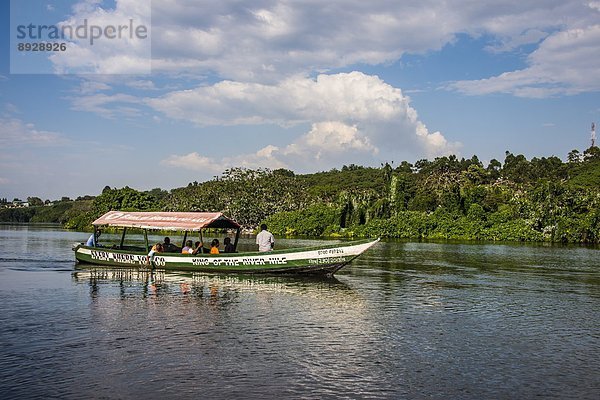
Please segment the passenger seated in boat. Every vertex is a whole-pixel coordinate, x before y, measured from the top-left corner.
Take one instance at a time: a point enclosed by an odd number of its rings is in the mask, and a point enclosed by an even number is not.
[[[219,243],[218,239],[213,239],[213,242],[212,240],[211,245],[210,254],[219,254]]]
[[[163,245],[160,243],[156,243],[151,249],[149,253],[148,254],[147,261],[148,265],[152,260],[155,255],[155,254],[163,252]]]
[[[196,241],[195,244],[195,249],[194,249],[192,254],[205,253],[209,253],[209,249],[208,249],[204,247],[202,242],[198,241]]]
[[[224,240],[224,253],[233,253],[236,251],[232,243],[231,245],[231,238],[227,237],[225,237]]]
[[[170,242],[170,238],[169,237],[165,237],[164,239],[164,243],[162,244],[163,250],[161,251],[168,252],[179,252],[180,250],[180,248]]]
[[[91,235],[88,239],[86,243],[86,246],[93,247],[99,247],[98,240],[101,234],[101,230],[97,230],[96,232]]]
[[[185,247],[182,248],[181,253],[184,254],[192,254],[194,253],[194,249],[192,247],[192,241],[187,239]]]

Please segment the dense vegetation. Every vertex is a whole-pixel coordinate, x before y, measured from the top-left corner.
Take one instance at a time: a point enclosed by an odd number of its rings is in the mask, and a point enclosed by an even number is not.
[[[143,193],[127,187],[119,189],[107,187],[95,198],[46,206],[0,210],[0,221],[55,221],[75,229],[89,229],[91,221],[108,210],[222,211],[250,229],[265,220],[273,233],[283,235],[375,236],[403,238],[532,241],[600,243],[600,149],[593,147],[582,153],[575,150],[569,153],[567,163],[556,157],[527,158],[506,151],[504,163],[492,159],[486,167],[474,156],[468,159],[453,156],[417,161],[414,165],[404,162],[397,166],[386,164],[377,169],[354,165],[315,174],[297,175],[288,170],[264,170],[230,169],[211,181],[190,183],[187,187],[165,191],[157,188]]]

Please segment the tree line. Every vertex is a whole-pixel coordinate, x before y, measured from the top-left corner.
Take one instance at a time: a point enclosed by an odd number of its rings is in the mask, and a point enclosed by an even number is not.
[[[585,243],[600,243],[600,150],[595,146],[581,152],[574,150],[569,153],[566,162],[555,156],[530,159],[507,151],[503,162],[492,160],[485,166],[476,156],[467,159],[449,156],[420,160],[412,164],[405,161],[397,165],[387,163],[378,168],[350,165],[324,172],[300,175],[285,169],[274,170],[233,168],[206,182],[192,182],[188,186],[167,191],[158,188],[148,191],[138,191],[129,187],[115,188],[105,187],[100,195],[58,204],[63,208],[50,212],[59,205],[24,209],[0,210],[0,221],[33,222],[51,218],[69,228],[83,230],[90,229],[92,220],[110,210],[147,211],[222,211],[250,230],[265,221],[273,233],[280,235],[293,235],[511,241],[539,241]]]

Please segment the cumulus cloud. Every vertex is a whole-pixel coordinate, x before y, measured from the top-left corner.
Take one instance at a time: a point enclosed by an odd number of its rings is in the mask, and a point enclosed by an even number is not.
[[[377,154],[379,150],[370,143],[369,138],[361,135],[356,125],[350,126],[338,121],[326,121],[313,124],[311,129],[308,133],[301,137],[299,141],[286,147],[283,154],[297,154],[302,156],[308,152],[314,152],[315,159],[320,159],[325,156],[331,156],[337,154],[353,151]]]
[[[162,163],[175,167],[209,168],[211,162],[280,166],[294,165],[302,158],[318,165],[348,160],[354,157],[375,162],[416,155],[431,157],[458,151],[460,144],[451,142],[440,132],[430,132],[402,91],[376,77],[357,72],[339,75],[327,71],[363,64],[372,65],[398,61],[406,54],[428,54],[454,42],[459,34],[486,38],[487,50],[493,52],[532,51],[526,58],[527,67],[478,80],[452,82],[444,88],[470,95],[504,93],[526,97],[542,97],[598,91],[600,83],[600,37],[598,21],[600,6],[598,1],[580,2],[557,0],[501,0],[493,3],[468,0],[401,2],[392,6],[387,2],[365,2],[361,0],[330,0],[325,7],[316,7],[313,0],[285,1],[259,0],[246,5],[234,1],[152,0],[152,71],[161,78],[186,77],[195,87],[144,99],[123,93],[98,93],[109,89],[106,83],[92,85],[73,102],[73,109],[94,112],[109,118],[141,115],[140,107],[147,106],[172,119],[190,122],[200,126],[277,124],[282,129],[301,125],[305,132],[286,144],[272,145],[243,155],[215,160],[199,153],[169,156]],[[138,73],[148,64],[143,47],[128,49],[133,43],[100,43],[92,49],[75,42],[75,49],[63,59],[53,58],[57,71],[69,71],[88,66],[97,73]],[[87,18],[103,25],[134,16],[139,23],[148,22],[142,3],[134,0],[116,0],[113,9],[103,8],[97,0],[88,0],[78,5],[65,23],[76,24]],[[156,90],[153,81],[136,77],[126,84],[124,90]]]
[[[196,152],[180,155],[172,155],[161,161],[162,165],[213,174],[222,172],[226,168],[235,167],[279,169],[284,168],[304,172],[334,168],[346,163],[373,164],[379,160],[380,149],[370,143],[370,139],[357,129],[356,125],[347,125],[338,121],[327,121],[312,124],[310,130],[284,147],[269,145],[262,148],[255,152],[218,158],[204,156]],[[418,123],[417,136],[423,146],[428,147],[425,151],[428,156],[455,153],[461,146],[457,143],[448,143],[444,137],[438,132],[428,133],[424,125]],[[394,155],[387,149],[382,149],[385,154]]]
[[[402,94],[401,90],[388,85],[376,76],[371,76],[357,72],[330,75],[322,74],[313,79],[297,76],[286,79],[275,85],[222,81],[210,86],[201,86],[194,89],[171,92],[162,97],[146,99],[147,104],[172,118],[191,121],[199,125],[231,125],[272,123],[286,125],[318,119],[369,120],[367,119],[389,120],[411,112],[407,99]]]
[[[289,78],[276,85],[223,81],[210,86],[202,86],[194,89],[172,92],[158,98],[148,98],[145,103],[171,118],[194,122],[199,125],[225,125],[274,124],[285,127],[310,124],[310,130],[288,145],[270,153],[271,157],[285,164],[289,159],[328,160],[330,164],[341,159],[349,160],[359,154],[363,159],[377,155],[390,159],[412,153],[424,153],[428,155],[438,155],[456,151],[460,144],[448,142],[440,132],[429,132],[400,90],[386,83],[379,78],[358,72],[329,75],[322,74],[313,79],[302,77]]]
[[[356,125],[351,125],[338,121],[325,121],[312,124],[310,130],[289,144],[281,148],[272,145],[266,147],[250,157],[244,155],[237,157],[237,161],[250,158],[256,166],[267,166],[271,168],[288,168],[299,171],[307,170],[307,166],[311,169],[328,169],[346,163],[350,163],[354,161],[372,164],[379,152],[378,148],[372,144],[368,136],[361,132]]]
[[[353,162],[372,164],[382,159],[392,160],[415,153],[430,156],[455,153],[461,144],[448,142],[440,132],[429,132],[400,90],[375,77],[358,72],[331,75],[320,74],[316,79],[297,77],[288,79],[278,85],[244,84],[237,82],[221,82],[211,86],[170,93],[160,98],[146,100],[149,105],[173,118],[195,122],[200,125],[240,124],[275,124],[286,127],[292,124],[311,125],[308,130],[285,146],[269,145],[256,152],[218,159],[208,158],[197,153],[182,155],[172,155],[162,162],[167,165],[199,170],[221,169],[232,166],[284,168],[304,171],[307,167],[325,169]]]

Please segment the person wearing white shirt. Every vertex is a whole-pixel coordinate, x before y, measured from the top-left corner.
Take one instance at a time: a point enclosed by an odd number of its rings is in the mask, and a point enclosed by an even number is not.
[[[265,252],[272,251],[274,247],[275,240],[273,235],[267,229],[267,225],[262,223],[261,228],[261,232],[257,235],[256,239],[256,243],[258,247],[259,252]]]

